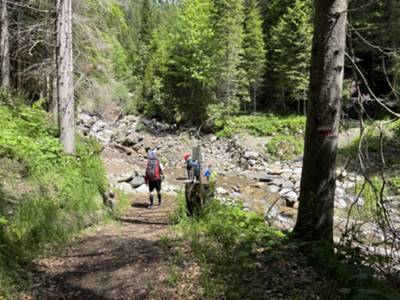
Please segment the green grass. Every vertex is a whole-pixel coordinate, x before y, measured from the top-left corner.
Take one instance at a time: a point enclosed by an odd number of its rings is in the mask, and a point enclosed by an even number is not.
[[[184,202],[181,198],[182,205],[175,216],[179,221],[177,227],[189,242],[192,250],[202,269],[201,278],[201,299],[258,299],[264,297],[263,279],[260,275],[259,264],[255,263],[258,248],[268,249],[282,242],[284,234],[267,227],[264,223],[262,216],[251,212],[246,212],[239,206],[227,206],[213,200],[207,207],[201,217],[194,219],[186,217]]]
[[[272,136],[276,134],[289,135],[298,134],[304,132],[306,119],[305,117],[296,115],[277,115],[271,113],[267,114],[253,115],[250,116],[246,115],[233,117],[229,119],[223,124],[216,124],[223,128],[216,134],[221,137],[230,137],[236,134],[245,132],[255,136]]]
[[[18,280],[25,271],[18,272],[36,256],[49,246],[61,244],[84,225],[84,219],[97,213],[102,207],[101,195],[107,184],[105,174],[102,163],[98,155],[99,146],[96,142],[89,140],[78,140],[76,157],[65,155],[59,142],[57,129],[48,121],[45,113],[39,108],[33,108],[23,105],[13,106],[4,104],[0,106],[0,162],[9,160],[12,164],[23,166],[24,173],[20,174],[11,168],[0,173],[0,295],[6,295],[13,289],[10,283],[23,284],[23,280]],[[20,183],[9,186],[10,179],[8,175],[14,172],[15,178],[20,178]],[[19,189],[29,187],[26,191],[19,191]],[[1,169],[7,165],[0,165]]]
[[[282,160],[289,160],[302,155],[304,142],[302,136],[282,135],[277,135],[272,138],[266,145],[266,152],[275,158]]]

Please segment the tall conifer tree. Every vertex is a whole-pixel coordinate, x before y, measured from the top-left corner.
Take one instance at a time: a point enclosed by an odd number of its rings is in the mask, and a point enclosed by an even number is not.
[[[259,87],[262,81],[265,70],[266,58],[266,52],[263,31],[263,22],[257,0],[247,0],[245,12],[244,35],[243,67],[246,73],[246,79],[250,89],[253,102],[253,108],[255,112],[257,109],[257,94],[259,91]]]

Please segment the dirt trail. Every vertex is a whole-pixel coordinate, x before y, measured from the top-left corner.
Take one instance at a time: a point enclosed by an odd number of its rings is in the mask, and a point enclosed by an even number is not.
[[[169,225],[171,224],[170,216],[176,205],[176,201],[172,198],[166,198],[162,206],[149,210],[147,206],[148,201],[146,195],[133,197],[131,207],[120,220],[121,224],[111,223],[94,227],[73,242],[67,249],[56,255],[39,260],[36,265],[37,269],[37,286],[40,286],[39,299],[131,299],[174,299],[165,290],[164,282],[168,273],[172,254],[163,246],[162,239],[170,233]]]

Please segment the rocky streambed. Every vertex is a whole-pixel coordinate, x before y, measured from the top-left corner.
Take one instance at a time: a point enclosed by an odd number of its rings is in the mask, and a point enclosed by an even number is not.
[[[256,211],[263,214],[269,223],[279,228],[286,229],[292,228],[296,221],[302,164],[302,158],[289,161],[273,161],[248,142],[249,139],[238,136],[228,139],[220,139],[213,135],[204,136],[197,138],[194,131],[179,131],[173,126],[131,115],[122,117],[112,122],[106,122],[97,116],[82,112],[78,116],[78,128],[83,135],[95,138],[103,144],[104,148],[102,154],[107,170],[109,180],[112,187],[133,194],[142,194],[147,192],[143,177],[147,160],[146,155],[146,149],[156,147],[166,169],[166,179],[163,184],[163,191],[168,194],[175,195],[182,190],[185,177],[183,154],[190,151],[194,146],[201,145],[205,165],[211,165],[218,174],[216,193],[223,202],[242,202],[246,209]],[[337,185],[335,201],[335,207],[339,210],[346,211],[355,200],[356,196],[354,192],[357,182],[362,181],[362,177],[339,169],[337,176]],[[365,201],[361,198],[356,205],[363,206]]]

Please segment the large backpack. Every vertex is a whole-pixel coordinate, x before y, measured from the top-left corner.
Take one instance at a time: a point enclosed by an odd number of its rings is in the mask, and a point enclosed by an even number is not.
[[[147,166],[146,173],[147,180],[152,182],[161,180],[160,167],[158,159],[149,159]]]
[[[192,158],[188,158],[186,162],[187,169],[192,169],[193,165],[193,159]]]
[[[192,165],[193,167],[193,171],[195,176],[200,176],[200,174],[201,166],[199,162],[195,161],[195,163],[194,161]]]

